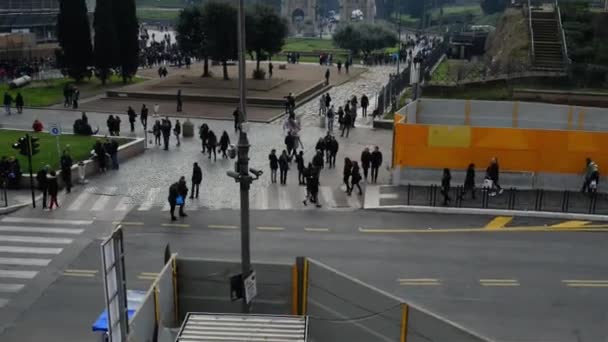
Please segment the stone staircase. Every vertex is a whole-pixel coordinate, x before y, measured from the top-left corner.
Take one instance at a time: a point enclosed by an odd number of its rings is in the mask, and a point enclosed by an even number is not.
[[[566,67],[564,60],[561,35],[556,11],[548,11],[544,10],[538,11],[532,10],[531,15],[532,28],[534,45],[534,58],[533,65],[536,70],[551,71],[563,71]]]

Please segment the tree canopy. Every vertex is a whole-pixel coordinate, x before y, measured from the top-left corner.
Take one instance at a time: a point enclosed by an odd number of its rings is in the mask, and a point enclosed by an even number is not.
[[[188,7],[181,11],[177,21],[176,30],[177,34],[176,39],[179,47],[182,52],[188,55],[204,59],[204,70],[203,77],[209,77],[208,60],[207,38],[203,31],[203,14],[201,8],[197,6],[191,6],[193,7]]]
[[[88,73],[88,68],[91,64],[92,60],[92,50],[91,35],[86,5],[85,0],[61,0],[59,13],[57,21],[57,34],[59,45],[61,49],[58,53],[58,61],[62,69],[71,77],[78,81],[82,80]]]
[[[361,22],[356,23],[349,23],[338,27],[334,33],[333,38],[334,44],[341,48],[349,50],[354,54],[362,52],[366,58],[372,51],[394,46],[398,43],[397,34],[384,25]]]
[[[255,53],[257,65],[255,69],[259,71],[261,61],[267,56],[271,56],[281,51],[288,31],[287,24],[284,18],[280,17],[273,8],[262,5],[256,5],[248,13],[246,20],[246,28],[247,51]]]
[[[202,11],[202,30],[206,33],[208,44],[208,48],[209,56],[215,60],[222,62],[223,68],[223,76],[226,81],[228,79],[227,62],[230,59],[235,59],[238,53],[237,46],[237,10],[229,4],[225,3],[211,1],[204,5]]]
[[[492,14],[500,12],[503,12],[506,8],[507,4],[507,0],[481,0],[480,4],[482,9],[485,14]]]
[[[135,0],[112,0],[112,7],[114,15],[115,30],[119,33],[117,37],[119,65],[121,69],[121,75],[124,82],[132,78],[137,71],[139,64],[139,26],[136,14]]]
[[[105,84],[111,73],[111,69],[115,68],[118,64],[118,51],[116,47],[117,37],[117,32],[113,18],[112,0],[97,0],[94,16],[94,28],[95,32],[94,43],[94,63],[96,70],[96,76]]]

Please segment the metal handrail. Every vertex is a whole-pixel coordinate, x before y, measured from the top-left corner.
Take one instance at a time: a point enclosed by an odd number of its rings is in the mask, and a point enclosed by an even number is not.
[[[560,32],[561,34],[562,47],[563,59],[566,66],[570,64],[570,59],[568,55],[567,43],[565,35],[565,30],[563,29],[562,22],[561,11],[558,2],[558,0],[555,0],[555,6],[557,13],[558,19],[557,17]]]
[[[534,37],[532,23],[532,7],[531,0],[528,0],[528,19],[529,23],[530,39],[531,44],[530,45],[530,51],[532,60],[532,64],[534,62],[535,54],[534,41]]]

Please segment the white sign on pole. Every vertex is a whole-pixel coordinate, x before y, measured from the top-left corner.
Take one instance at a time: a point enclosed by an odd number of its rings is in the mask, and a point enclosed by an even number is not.
[[[247,304],[251,303],[251,302],[257,295],[256,275],[255,271],[252,271],[250,275],[244,279],[245,300]]]
[[[53,136],[57,136],[61,135],[61,128],[60,124],[56,123],[53,123],[49,125],[49,134]]]

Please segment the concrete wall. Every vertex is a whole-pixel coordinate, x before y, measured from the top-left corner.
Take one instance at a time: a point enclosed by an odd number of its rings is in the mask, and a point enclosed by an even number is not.
[[[241,301],[230,301],[230,277],[241,273],[240,261],[221,261],[185,258],[178,258],[177,262],[178,276],[178,304],[180,321],[184,318],[187,312],[241,313]],[[258,295],[253,306],[253,312],[265,314],[291,314],[292,302],[292,265],[288,264],[260,263],[254,263],[252,267],[256,272]]]

